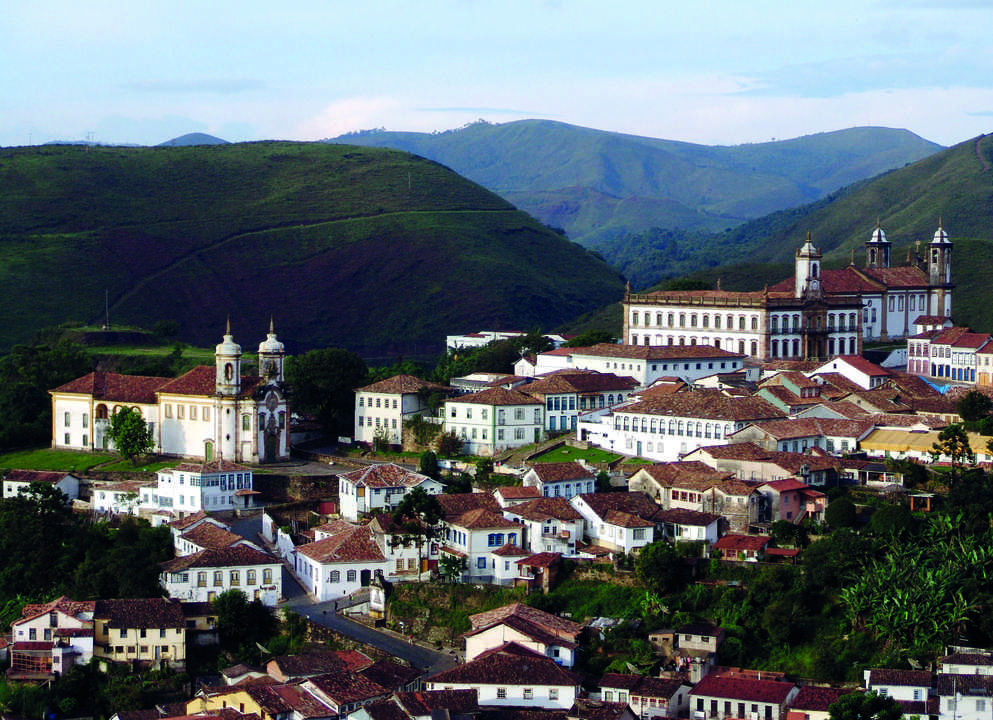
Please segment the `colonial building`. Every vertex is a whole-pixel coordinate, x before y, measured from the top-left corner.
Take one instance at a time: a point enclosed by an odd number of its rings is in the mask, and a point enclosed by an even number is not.
[[[890,267],[890,243],[878,225],[865,245],[866,260],[864,269],[852,264],[840,270],[821,270],[822,253],[809,239],[796,253],[794,277],[761,291],[735,292],[716,290],[665,291],[624,295],[624,342],[629,345],[709,345],[766,360],[781,358],[823,358],[841,354],[859,355],[863,340],[884,340],[905,337],[914,333],[914,321],[921,315],[948,317],[951,313],[951,244],[946,233],[940,226],[928,246],[926,258],[911,260],[906,267]]]
[[[234,341],[229,323],[222,342],[216,346],[214,367],[199,366],[177,378],[128,376],[97,371],[72,381],[51,391],[53,410],[52,447],[69,449],[112,449],[112,443],[107,435],[111,415],[123,406],[137,409],[151,429],[155,451],[161,454],[211,461],[220,457],[230,461],[260,463],[281,461],[289,457],[288,407],[284,387],[284,346],[276,337],[272,324],[266,339],[258,347],[259,376],[243,376],[241,372],[242,350]]]

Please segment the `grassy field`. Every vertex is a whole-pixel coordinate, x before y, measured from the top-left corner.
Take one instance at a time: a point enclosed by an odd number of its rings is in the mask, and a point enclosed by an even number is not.
[[[103,452],[87,452],[40,448],[36,449],[22,450],[0,455],[0,468],[85,473],[97,469],[101,472],[154,472],[164,467],[176,466],[180,461],[176,459],[167,460],[155,458],[135,466],[128,462],[122,462],[116,454]]]
[[[596,447],[584,449],[562,446],[532,459],[536,463],[577,461],[581,459],[591,463],[610,463],[620,458],[621,456]]]

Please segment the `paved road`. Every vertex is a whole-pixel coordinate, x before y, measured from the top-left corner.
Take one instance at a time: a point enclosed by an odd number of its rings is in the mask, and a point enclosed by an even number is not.
[[[282,592],[286,601],[284,606],[310,619],[317,624],[327,627],[341,634],[385,651],[431,674],[453,666],[460,661],[455,651],[438,652],[409,641],[392,632],[373,629],[336,613],[334,602],[314,603],[291,572],[283,565],[282,572]],[[256,516],[237,520],[232,525],[233,532],[260,545],[261,515]]]

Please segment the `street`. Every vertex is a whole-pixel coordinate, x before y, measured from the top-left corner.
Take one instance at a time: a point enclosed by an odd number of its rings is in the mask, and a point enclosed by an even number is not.
[[[350,638],[380,649],[414,666],[425,670],[430,675],[453,666],[460,661],[455,651],[440,652],[408,641],[393,632],[376,630],[337,614],[334,602],[314,603],[289,570],[283,565],[282,572],[282,593],[285,600],[282,606],[308,618],[312,621]],[[233,532],[261,546],[261,514],[250,517],[236,520],[231,525]],[[339,599],[338,604],[341,608],[345,602]]]

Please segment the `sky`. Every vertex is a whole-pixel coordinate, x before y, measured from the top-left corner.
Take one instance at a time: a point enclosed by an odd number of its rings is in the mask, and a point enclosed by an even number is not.
[[[864,125],[904,128],[942,145],[951,145],[993,130],[993,0],[692,0],[678,4],[664,0],[289,0],[282,2],[204,0],[0,0],[0,147],[86,139],[105,144],[156,144],[186,133],[204,132],[233,142],[272,139],[309,141],[366,129],[430,132],[452,129],[482,119],[494,124],[537,117],[605,130],[711,145],[763,142]]]

